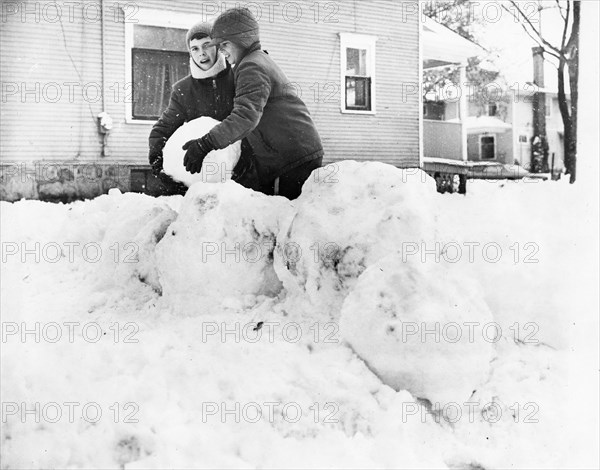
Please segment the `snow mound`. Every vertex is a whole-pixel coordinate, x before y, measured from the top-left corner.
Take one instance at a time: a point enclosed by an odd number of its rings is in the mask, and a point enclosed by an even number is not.
[[[178,218],[169,228],[165,236],[157,246],[157,266],[164,295],[174,307],[192,314],[220,304],[227,299],[240,299],[247,295],[272,295],[282,289],[273,269],[273,252],[276,235],[280,229],[280,219],[289,213],[291,205],[285,198],[266,196],[230,181],[222,185],[196,184],[190,188],[183,201]]]
[[[372,265],[362,274],[343,304],[340,326],[341,335],[386,384],[398,390],[406,389],[418,397],[441,403],[464,403],[487,378],[497,336],[490,311],[483,299],[480,286],[464,278],[458,278],[444,265],[429,265],[417,262],[404,263],[401,256],[391,255]]]
[[[123,291],[126,296],[135,292],[135,288],[125,289],[139,284],[143,291],[145,283],[160,293],[154,257],[155,246],[177,214],[167,203],[165,198],[157,199],[140,194],[113,192],[88,201],[79,201],[66,205],[25,201],[12,205],[3,205],[2,210],[12,221],[2,229],[3,239],[12,240],[22,239],[24,244],[15,247],[31,250],[31,258],[39,261],[39,270],[59,278],[72,269],[81,274],[97,293],[98,297],[106,298],[107,291],[113,288]],[[40,216],[52,219],[52,224],[39,225]],[[22,258],[19,250],[7,260],[18,261]],[[18,271],[30,271],[25,264],[19,262],[16,266]],[[15,230],[25,231],[28,235],[15,237]],[[18,214],[28,214],[24,218]]]
[[[97,244],[100,255],[98,263],[87,263],[96,273],[97,288],[101,289],[133,281],[147,284],[159,293],[161,289],[158,279],[158,273],[156,269],[155,252],[156,245],[164,235],[168,227],[177,217],[177,213],[162,200],[135,193],[118,194],[114,193],[96,199],[93,203],[105,209],[102,235]]]
[[[565,180],[557,182],[542,182],[537,179],[505,182],[469,181],[469,193],[466,198],[440,198],[438,210],[440,226],[445,227],[439,242],[449,248],[448,259],[456,258],[455,266],[481,281],[486,301],[503,330],[503,336],[530,344],[544,343],[555,348],[568,348],[570,343],[569,337],[575,326],[572,312],[585,311],[587,299],[584,295],[594,278],[583,274],[581,268],[598,257],[598,242],[584,232],[580,234],[559,227],[578,227],[589,220],[592,213],[588,202],[581,204],[575,203],[564,211],[565,201],[589,201],[581,187],[571,185]],[[460,247],[459,254],[450,244]]]
[[[182,163],[186,152],[181,147],[190,140],[200,138],[209,132],[220,121],[204,116],[183,124],[168,140],[163,150],[164,165],[164,171],[174,179],[187,185],[188,187],[197,182],[218,183],[231,179],[231,174],[241,154],[241,141],[236,142],[228,147],[210,152],[205,158],[201,173],[192,174],[186,170]]]
[[[401,251],[404,243],[415,243],[434,233],[434,219],[429,208],[435,205],[435,182],[419,169],[401,170],[387,164],[372,162],[343,161],[316,170],[304,185],[302,194],[295,202],[295,213],[277,239],[278,249],[275,254],[275,269],[288,293],[304,302],[308,300],[317,311],[335,318],[346,295],[366,268],[384,256]]]

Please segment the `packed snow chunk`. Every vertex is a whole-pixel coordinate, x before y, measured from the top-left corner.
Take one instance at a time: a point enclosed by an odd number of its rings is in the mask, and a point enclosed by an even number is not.
[[[191,187],[184,198],[179,215],[157,247],[157,265],[165,299],[181,313],[191,315],[207,311],[212,307],[217,307],[229,300],[238,300],[247,295],[274,295],[282,289],[273,268],[273,253],[276,236],[280,229],[280,220],[289,215],[292,206],[287,199],[268,196],[245,188],[232,181],[222,184],[197,184]]]
[[[454,276],[453,270],[442,264],[403,262],[401,255],[391,255],[368,267],[344,301],[340,322],[340,332],[343,338],[379,377],[388,385],[398,390],[405,389],[418,397],[430,400],[433,404],[464,403],[489,376],[490,362],[494,354],[493,344],[499,340],[498,333],[480,287],[475,281]]]
[[[168,140],[163,150],[164,164],[163,162],[164,171],[174,179],[189,186],[200,181],[210,183],[220,183],[230,179],[233,170],[239,159],[241,152],[241,141],[237,141],[228,147],[210,152],[203,161],[201,173],[192,174],[185,169],[183,162],[186,151],[182,150],[183,145],[190,140],[201,138],[220,122],[210,117],[203,116],[186,123],[177,130]]]
[[[164,235],[168,227],[177,217],[177,213],[169,207],[165,201],[147,196],[133,193],[119,194],[114,193],[97,199],[97,203],[107,206],[105,230],[100,243],[99,248],[102,255],[99,263],[92,265],[97,277],[98,288],[124,284],[131,281],[146,283],[156,291],[161,290],[156,269],[155,252],[156,245]]]
[[[303,187],[302,195],[295,201],[295,212],[278,238],[278,248],[275,254],[275,270],[290,295],[288,300],[298,299],[298,307],[310,300],[313,312],[336,319],[345,296],[365,269],[383,256],[398,252],[433,236],[435,232],[433,210],[436,191],[433,179],[419,169],[402,170],[387,164],[371,162],[342,161],[314,171]]]

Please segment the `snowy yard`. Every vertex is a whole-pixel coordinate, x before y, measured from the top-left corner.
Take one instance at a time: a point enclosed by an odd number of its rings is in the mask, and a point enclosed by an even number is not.
[[[594,444],[585,439],[586,405],[577,394],[583,378],[578,368],[585,331],[595,327],[597,312],[590,311],[599,275],[591,269],[598,258],[594,203],[586,204],[585,186],[539,180],[472,182],[467,196],[436,194],[433,180],[418,170],[402,171],[380,163],[343,162],[315,173],[296,202],[251,192],[235,184],[195,184],[186,196],[154,199],[143,195],[115,193],[67,205],[28,201],[0,203],[2,250],[2,468],[426,468],[534,468],[576,467]]]

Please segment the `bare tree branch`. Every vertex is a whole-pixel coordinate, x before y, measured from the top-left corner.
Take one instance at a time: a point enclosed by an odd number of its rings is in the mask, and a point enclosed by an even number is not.
[[[560,14],[563,19],[567,23],[568,23],[568,19],[566,18],[564,12],[563,14],[564,6],[563,8],[559,0],[555,0],[556,3]],[[568,1],[568,3],[568,8],[570,5]]]
[[[561,43],[561,51],[565,51],[566,40],[570,14],[570,0],[567,4],[567,8],[566,19],[564,16],[564,26],[562,38]]]
[[[503,9],[508,12],[516,19],[520,21],[520,17],[524,18],[527,24],[533,33],[534,33],[535,37],[531,34],[526,25],[521,21],[521,25],[530,37],[537,43],[544,48],[547,53],[554,56],[559,59],[562,52],[558,48],[551,44],[542,37],[539,31],[532,23],[529,19],[520,8],[515,0],[510,0],[511,5],[514,7],[517,12],[517,16],[509,7],[508,9],[505,5],[501,5]]]
[[[521,24],[522,27],[529,37],[541,47],[544,53],[547,53],[552,56],[559,60],[560,60],[560,55],[557,54],[543,46],[541,42],[537,38],[533,36],[525,25]],[[514,17],[518,19],[518,17],[514,15],[513,11],[508,10],[503,4],[503,8],[509,12]]]

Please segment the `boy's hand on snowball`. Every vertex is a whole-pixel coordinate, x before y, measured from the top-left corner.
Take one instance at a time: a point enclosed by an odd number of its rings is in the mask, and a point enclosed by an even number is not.
[[[193,174],[198,173],[201,171],[203,160],[210,151],[214,150],[214,146],[210,140],[209,135],[205,134],[202,138],[186,142],[181,148],[186,151],[183,162],[186,170]]]

